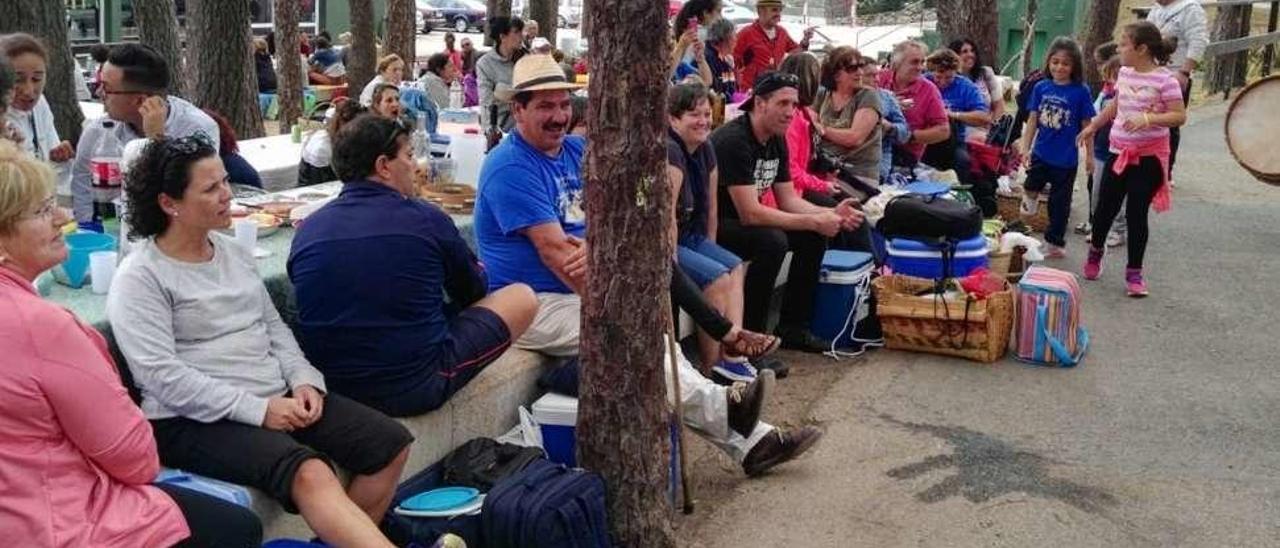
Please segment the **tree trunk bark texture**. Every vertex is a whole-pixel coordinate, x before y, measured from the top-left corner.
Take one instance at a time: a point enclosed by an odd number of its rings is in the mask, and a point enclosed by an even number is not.
[[[195,80],[192,96],[196,105],[215,111],[226,118],[241,140],[262,137],[265,133],[257,98],[256,72],[252,57],[250,10],[248,2],[228,2],[217,0],[188,0],[188,29],[196,45],[192,49]],[[287,50],[278,50],[287,55]]]
[[[139,41],[153,48],[168,61],[170,76],[169,92],[186,98],[189,93],[181,44],[180,30],[177,21],[175,0],[134,0],[133,9],[139,31]]]
[[[592,134],[585,171],[590,277],[584,297],[581,322],[581,393],[577,443],[581,465],[602,474],[606,482],[613,540],[617,546],[675,546],[666,491],[669,456],[669,413],[665,395],[663,330],[669,313],[668,296],[673,242],[653,235],[667,234],[671,217],[671,189],[665,174],[665,118],[654,114],[664,112],[670,46],[667,40],[655,40],[652,30],[666,26],[666,4],[650,0],[586,1],[586,17],[590,22],[590,65],[625,67],[629,70],[598,71],[591,80],[587,120]]]
[[[1084,50],[1087,82],[1095,92],[1100,88],[1103,81],[1098,64],[1095,62],[1093,53],[1099,46],[1113,40],[1119,12],[1120,0],[1094,0],[1089,13],[1083,46]]]
[[[974,41],[983,59],[999,59],[999,33],[998,8],[996,0],[937,0],[938,29],[944,46],[953,40],[965,38]]]
[[[529,0],[529,19],[537,21],[539,27],[540,35],[548,39],[552,45],[556,44],[556,36],[558,28],[558,14],[559,0]]]
[[[78,141],[85,117],[79,107],[72,70],[79,70],[73,59],[67,36],[66,11],[63,0],[0,0],[0,34],[19,32],[33,33],[43,40],[48,50],[49,56],[44,94],[52,110],[59,136],[74,143]]]
[[[278,120],[281,134],[290,133],[294,124],[303,114],[303,100],[301,90],[306,82],[302,82],[302,60],[299,54],[300,48],[299,22],[300,18],[300,4],[295,0],[274,0],[274,27],[277,52],[295,52],[291,55],[278,55],[277,78],[277,100],[279,107]]]
[[[852,18],[853,11],[852,10],[855,4],[855,0],[828,0],[826,5],[825,14],[824,14],[828,24],[849,24]]]
[[[487,17],[486,21],[496,16],[504,16],[515,15],[519,16],[522,14],[512,14],[512,0],[486,0]],[[491,48],[495,46],[494,41],[490,38],[486,22],[483,42],[484,46]]]
[[[384,54],[396,53],[405,61],[405,75],[411,79],[416,78],[416,74],[412,72],[416,63],[415,14],[416,10],[414,0],[387,0],[386,11],[386,26],[384,46]]]
[[[1211,92],[1227,92],[1234,87],[1244,85],[1247,75],[1249,59],[1249,51],[1241,51],[1212,59],[1208,76]],[[1212,23],[1211,42],[1215,42],[1248,36],[1250,30],[1249,26],[1252,13],[1252,5],[1219,7]]]
[[[352,98],[358,98],[361,92],[368,82],[375,76],[377,51],[374,27],[374,17],[372,0],[350,0],[349,4],[352,36],[351,53],[348,59],[349,63],[347,67],[348,93]]]
[[[1033,63],[1032,57],[1034,49],[1035,34],[1037,29],[1038,9],[1038,4],[1037,0],[1027,0],[1026,11],[1024,21],[1024,41],[1022,45],[1020,66],[1021,72],[1021,77],[1025,78],[1032,71]]]

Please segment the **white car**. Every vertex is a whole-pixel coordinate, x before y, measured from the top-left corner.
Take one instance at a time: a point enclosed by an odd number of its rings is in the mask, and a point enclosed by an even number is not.
[[[722,4],[721,14],[722,18],[729,21],[738,27],[754,22],[757,18],[757,14],[755,10],[742,5],[727,1]]]

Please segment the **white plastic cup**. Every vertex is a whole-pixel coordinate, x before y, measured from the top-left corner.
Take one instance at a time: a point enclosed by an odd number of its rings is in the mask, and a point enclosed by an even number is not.
[[[100,251],[89,254],[90,271],[90,275],[92,283],[92,292],[96,294],[107,294],[109,290],[114,274],[118,257],[118,253],[114,251]]]
[[[255,250],[258,233],[258,225],[254,220],[246,218],[233,220],[234,234],[236,242],[252,253]]]

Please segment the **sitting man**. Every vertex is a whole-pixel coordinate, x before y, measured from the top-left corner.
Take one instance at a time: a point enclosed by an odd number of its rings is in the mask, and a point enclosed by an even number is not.
[[[538,307],[530,287],[514,283],[486,296],[486,276],[449,216],[434,206],[416,198],[414,186],[414,160],[408,131],[392,120],[364,114],[338,132],[332,162],[344,185],[340,196],[309,217],[294,238],[287,268],[298,298],[298,340],[311,361],[324,372],[330,388],[391,416],[412,416],[437,409],[505,351],[526,330]]]
[[[863,216],[854,206],[857,200],[845,199],[832,208],[813,204],[801,197],[792,184],[785,136],[795,114],[799,96],[797,75],[779,72],[766,72],[756,79],[752,97],[742,105],[743,114],[715,131],[711,136],[719,166],[719,220],[718,243],[746,261],[750,261],[745,280],[744,328],[762,332],[766,327],[773,290],[786,255],[790,251],[792,255],[777,333],[782,340],[782,347],[821,353],[830,349],[831,343],[813,334],[809,329],[819,273],[829,239],[844,230],[856,230],[862,225]],[[768,207],[761,202],[761,197],[772,189],[778,208]]]
[[[327,37],[321,36],[316,39],[316,50],[308,61],[309,68],[308,77],[311,84],[320,85],[342,85],[346,83],[346,68],[340,53],[334,48]]]
[[[532,286],[542,304],[528,331],[514,345],[554,356],[573,356],[578,353],[581,299],[587,281],[586,217],[582,208],[583,188],[580,176],[586,140],[566,134],[572,110],[570,91],[579,87],[567,82],[561,69],[549,55],[531,54],[516,62],[511,90],[503,90],[501,100],[511,100],[516,128],[487,156],[481,172],[475,214],[476,232],[481,257],[489,270],[490,289],[522,283]],[[773,378],[773,371],[763,371],[753,383],[724,388],[701,376],[685,358],[676,365],[680,378],[685,422],[740,463],[748,475],[758,475],[805,452],[821,435],[812,427],[786,433],[758,420],[760,409]]]
[[[101,72],[100,93],[106,115],[102,120],[86,121],[77,146],[71,181],[74,214],[77,221],[84,223],[94,221],[93,174],[89,163],[106,131],[113,131],[122,146],[132,140],[144,137],[155,139],[162,137],[179,138],[202,133],[218,148],[219,132],[216,122],[197,107],[180,98],[165,95],[170,83],[167,62],[158,52],[148,46],[135,43],[125,43],[112,48]],[[108,120],[115,121],[113,128],[108,128],[103,122]]]

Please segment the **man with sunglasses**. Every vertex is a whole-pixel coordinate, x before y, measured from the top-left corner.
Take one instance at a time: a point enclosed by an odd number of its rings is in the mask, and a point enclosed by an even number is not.
[[[784,347],[812,352],[827,351],[831,343],[816,336],[809,329],[819,272],[829,239],[843,230],[856,230],[864,220],[851,198],[832,208],[817,206],[803,199],[794,188],[788,164],[788,150],[785,139],[799,100],[799,78],[791,73],[767,72],[756,79],[751,98],[741,105],[744,114],[716,130],[711,136],[719,168],[719,217],[718,243],[750,263],[745,280],[744,328],[759,332],[766,331],[773,288],[787,253],[793,253],[777,332]],[[766,207],[760,199],[769,189],[773,191],[778,208]]]
[[[72,171],[73,208],[77,222],[89,222],[93,220],[92,172],[89,163],[106,131],[112,131],[122,145],[138,138],[185,137],[201,133],[218,149],[219,131],[216,122],[188,101],[166,94],[170,84],[167,63],[152,47],[134,43],[128,43],[113,47],[102,70],[99,92],[108,119],[116,122],[112,128],[105,127],[103,119],[87,121],[78,144]]]

